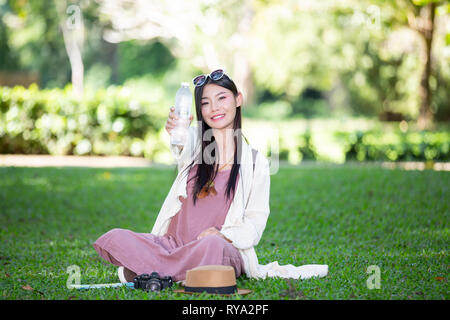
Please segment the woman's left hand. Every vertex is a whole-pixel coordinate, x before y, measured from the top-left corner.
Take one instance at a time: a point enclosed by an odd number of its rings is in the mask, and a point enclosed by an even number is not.
[[[226,238],[223,234],[219,232],[219,230],[214,227],[209,227],[211,228],[208,228],[203,231],[198,235],[197,240],[198,240],[209,235],[216,235],[224,239],[229,242],[231,242],[230,240]]]

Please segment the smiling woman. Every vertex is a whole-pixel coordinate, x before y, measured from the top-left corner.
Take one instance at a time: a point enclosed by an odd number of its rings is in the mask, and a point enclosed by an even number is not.
[[[240,159],[237,149],[242,142],[240,134],[236,137],[234,129],[240,129],[241,120],[240,109],[242,102],[242,95],[228,76],[222,74],[219,80],[214,81],[208,76],[201,86],[196,86],[195,94],[197,117],[201,122],[200,130],[212,132],[212,142],[201,139],[204,146],[213,145],[218,152],[213,151],[214,163],[207,164],[204,160],[197,163],[194,159],[190,165],[184,168],[183,172],[189,171],[185,199],[181,198],[181,206],[172,219],[163,236],[152,234],[140,234],[124,229],[114,229],[103,235],[94,243],[94,247],[103,258],[113,264],[125,267],[118,270],[121,281],[129,281],[135,274],[158,272],[163,276],[171,275],[175,281],[185,280],[185,271],[193,267],[208,264],[232,265],[237,277],[244,272],[244,263],[238,250],[226,236],[220,231],[227,217],[239,179]],[[216,210],[211,215],[211,208]]]
[[[244,273],[249,277],[259,278],[272,277],[297,278],[308,278],[314,276],[325,276],[328,271],[328,265],[306,265],[299,267],[291,265],[280,266],[277,261],[264,265],[259,265],[254,247],[258,244],[265,228],[270,211],[269,203],[270,195],[270,172],[268,159],[242,139],[241,124],[241,108],[243,97],[232,80],[221,70],[217,70],[208,75],[202,75],[194,79],[196,113],[199,126],[195,128],[189,128],[189,137],[186,144],[181,150],[175,147],[171,148],[178,165],[178,174],[161,208],[151,233],[137,233],[129,230],[116,228],[103,235],[94,243],[94,247],[103,258],[113,264],[119,266],[119,277],[122,282],[129,281],[137,274],[157,272],[162,276],[172,276],[174,281],[183,281],[188,270],[201,265],[220,265],[233,266],[237,278]]]
[[[241,158],[240,158],[242,138],[242,127],[241,106],[243,102],[243,95],[237,88],[234,82],[226,75],[222,69],[214,70],[209,76],[202,75],[194,78],[195,92],[196,115],[199,122],[198,134],[201,138],[201,150],[203,155],[205,150],[212,150],[212,156],[216,163],[208,162],[208,159],[198,159],[198,166],[201,170],[197,170],[196,181],[193,198],[194,204],[199,194],[209,188],[218,172],[225,170],[231,170],[226,193],[228,200],[231,196],[231,193],[234,192],[239,172]],[[190,170],[196,161],[194,160],[188,167]],[[206,138],[210,136],[212,132],[211,141]],[[200,81],[196,81],[200,77]]]
[[[233,141],[234,127],[234,123],[238,109],[242,103],[242,93],[238,92],[236,96],[231,90],[227,90],[220,86],[215,84],[210,84],[204,88],[201,100],[201,112],[202,118],[212,131],[215,140],[219,149],[218,160],[219,164],[229,164],[226,160],[231,158],[234,154],[234,145]]]

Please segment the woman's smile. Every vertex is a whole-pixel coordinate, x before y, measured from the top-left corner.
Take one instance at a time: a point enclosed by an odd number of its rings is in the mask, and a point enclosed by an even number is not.
[[[213,121],[218,121],[224,118],[225,116],[225,114],[222,114],[214,116],[211,118]]]

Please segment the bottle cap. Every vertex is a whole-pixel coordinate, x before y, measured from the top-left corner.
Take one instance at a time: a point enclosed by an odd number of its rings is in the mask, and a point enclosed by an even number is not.
[[[182,81],[181,86],[189,87],[189,82],[183,82]]]

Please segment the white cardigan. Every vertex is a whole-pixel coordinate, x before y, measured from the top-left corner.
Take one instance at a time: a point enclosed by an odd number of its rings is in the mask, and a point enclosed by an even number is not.
[[[238,249],[243,259],[245,272],[248,277],[253,278],[279,277],[286,278],[305,279],[315,276],[322,277],[328,274],[328,265],[313,264],[296,267],[291,264],[280,266],[277,261],[264,265],[260,265],[254,248],[260,240],[270,212],[269,204],[270,192],[270,171],[268,159],[259,152],[257,154],[255,168],[253,172],[252,148],[242,138],[242,153],[239,182],[232,202],[220,232],[226,237],[231,240],[233,245]],[[189,138],[181,152],[175,147],[171,146],[171,150],[176,161],[178,169],[178,174],[161,208],[151,233],[161,236],[167,232],[171,219],[181,208],[182,204],[179,197],[187,198],[187,184],[188,170],[181,174],[184,169],[191,163],[194,158],[201,150],[200,141],[197,137],[197,127],[190,126],[189,131]]]

